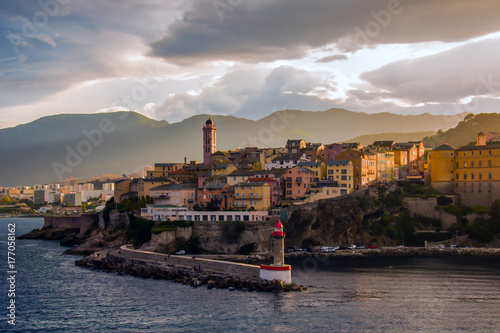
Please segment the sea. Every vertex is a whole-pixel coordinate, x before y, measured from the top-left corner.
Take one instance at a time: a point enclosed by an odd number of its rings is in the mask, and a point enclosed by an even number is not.
[[[457,257],[449,256],[415,257],[409,256],[401,257],[333,258],[320,260],[315,258],[297,259],[291,262],[293,282],[307,286],[308,292],[269,293],[219,289],[196,288],[164,280],[145,279],[102,272],[75,266],[75,261],[81,257],[61,254],[66,248],[60,246],[58,241],[34,240],[15,240],[15,250],[8,242],[9,226],[15,225],[15,235],[19,236],[43,225],[43,218],[1,218],[0,223],[0,251],[2,288],[0,332],[427,332],[500,332],[500,257]],[[9,268],[8,250],[14,253],[15,263]],[[12,299],[15,305],[13,322],[10,306]]]

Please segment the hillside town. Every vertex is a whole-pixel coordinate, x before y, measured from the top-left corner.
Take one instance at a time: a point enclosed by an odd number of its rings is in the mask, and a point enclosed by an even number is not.
[[[494,142],[499,133],[479,133],[475,144],[457,148],[444,144],[430,150],[420,141],[400,142],[388,141],[376,141],[368,146],[358,143],[311,143],[301,139],[289,139],[283,147],[270,148],[250,147],[225,151],[217,150],[217,126],[210,117],[203,126],[203,161],[157,163],[145,169],[142,177],[104,175],[85,181],[75,178],[67,178],[64,182],[13,188],[0,188],[1,212],[9,211],[24,212],[32,211],[33,207],[24,203],[31,201],[38,213],[70,214],[102,210],[106,202],[112,198],[117,203],[131,203],[143,200],[141,216],[153,220],[221,221],[230,220],[253,221],[266,220],[271,214],[279,215],[279,207],[297,205],[350,194],[375,186],[387,186],[397,180],[425,183],[444,194],[458,194],[463,203],[471,205],[489,205],[500,196],[500,145]]]

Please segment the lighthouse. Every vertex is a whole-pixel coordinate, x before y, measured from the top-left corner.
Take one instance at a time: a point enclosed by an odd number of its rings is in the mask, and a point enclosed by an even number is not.
[[[291,265],[284,265],[284,241],[285,233],[283,230],[283,226],[278,219],[278,221],[275,226],[272,234],[273,240],[273,247],[274,261],[272,265],[260,265],[260,278],[267,280],[280,280],[287,284],[291,284]]]

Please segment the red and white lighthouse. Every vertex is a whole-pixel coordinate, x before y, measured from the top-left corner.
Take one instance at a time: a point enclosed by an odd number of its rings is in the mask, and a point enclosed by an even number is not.
[[[271,265],[260,265],[260,278],[267,280],[280,280],[287,284],[291,284],[291,265],[284,265],[284,241],[285,233],[283,230],[283,226],[278,219],[278,221],[274,228],[274,232],[272,233],[274,246],[274,263]]]

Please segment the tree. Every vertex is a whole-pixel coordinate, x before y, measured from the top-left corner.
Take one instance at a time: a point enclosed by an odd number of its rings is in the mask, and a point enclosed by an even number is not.
[[[12,201],[7,195],[5,196],[4,197],[0,199],[0,205],[8,205],[12,203]]]

